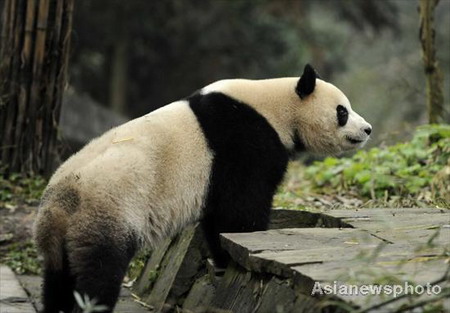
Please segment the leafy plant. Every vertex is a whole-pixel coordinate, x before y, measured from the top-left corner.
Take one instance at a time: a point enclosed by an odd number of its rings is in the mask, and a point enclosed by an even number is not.
[[[139,276],[151,254],[151,251],[144,249],[135,256],[131,261],[128,267],[127,274],[127,275],[131,280],[135,279]]]
[[[0,260],[10,267],[18,274],[40,274],[41,268],[36,248],[32,241],[28,241],[21,243],[15,243],[9,246],[7,254]]]
[[[16,204],[20,202],[24,202],[30,204],[36,203],[41,196],[44,189],[47,183],[45,179],[40,176],[23,175],[15,173],[11,174],[8,178],[4,178],[1,167],[0,170],[0,207],[6,204]]]
[[[75,291],[74,296],[78,306],[83,310],[83,313],[103,312],[108,310],[108,306],[102,305],[97,304],[97,302],[95,298],[94,299],[90,299],[86,294],[82,297],[79,293]]]
[[[433,178],[447,163],[450,157],[450,125],[428,125],[418,128],[414,137],[410,142],[398,144],[384,149],[374,148],[368,151],[359,151],[351,158],[338,159],[329,157],[322,162],[317,162],[306,170],[306,178],[311,179],[315,188],[329,187],[344,190],[354,189],[361,197],[376,198],[395,196],[421,196],[425,191],[429,191]],[[444,196],[437,192],[436,196]]]
[[[322,161],[317,161],[307,168],[299,167],[291,169],[289,178],[275,198],[275,205],[285,206],[285,202],[296,201],[289,194],[299,197],[307,197],[313,195],[347,195],[351,198],[358,198],[364,201],[380,199],[387,201],[413,199],[412,203],[416,204],[421,201],[428,203],[438,203],[449,208],[450,196],[450,125],[440,125],[436,124],[422,126],[417,129],[411,141],[383,148],[373,148],[367,151],[360,150],[352,158],[337,158],[329,157]],[[296,184],[293,180],[302,182]]]

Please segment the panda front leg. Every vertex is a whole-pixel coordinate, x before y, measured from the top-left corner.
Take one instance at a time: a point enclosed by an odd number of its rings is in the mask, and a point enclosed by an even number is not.
[[[262,231],[267,229],[269,224],[271,204],[272,198],[261,201],[264,199],[242,195],[242,200],[235,196],[232,198],[215,205],[209,204],[205,211],[205,213],[201,223],[209,249],[214,260],[216,266],[224,268],[228,265],[230,258],[229,254],[221,247],[220,236],[221,233],[230,233],[245,232]]]
[[[211,215],[205,215],[201,223],[210,252],[216,266],[221,268],[225,268],[229,262],[230,258],[229,254],[221,248],[220,239],[220,234],[221,232],[217,220],[214,215],[210,214]]]

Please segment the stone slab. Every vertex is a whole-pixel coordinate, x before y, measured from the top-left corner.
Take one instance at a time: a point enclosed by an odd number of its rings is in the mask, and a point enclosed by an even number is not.
[[[333,228],[350,227],[342,219],[329,215],[324,214],[320,211],[314,212],[299,210],[273,209],[271,212],[269,228],[271,229],[294,228],[301,228],[322,227]]]
[[[31,302],[38,312],[42,312],[43,308],[41,296],[42,292],[42,278],[38,276],[32,275],[20,275],[16,277],[18,277],[19,281],[22,286],[26,291],[29,297]]]
[[[355,228],[369,230],[372,234],[392,243],[417,243],[422,242],[424,238],[428,238],[437,231],[441,232],[439,237],[434,240],[441,245],[450,245],[450,210],[446,209],[434,209],[412,208],[410,209],[369,209],[347,210],[333,210],[323,211],[323,214],[328,215],[341,220]]]
[[[296,285],[302,287],[302,292],[306,294],[311,293],[313,287],[316,282],[320,283],[322,287],[326,285],[333,286],[335,285],[356,286],[368,285],[372,287],[377,285],[404,286],[407,281],[412,286],[425,286],[429,283],[439,280],[443,277],[448,265],[443,258],[424,262],[409,262],[400,264],[393,262],[376,262],[370,263],[354,260],[347,262],[345,267],[342,263],[336,262],[329,262],[321,264],[312,264],[301,266],[296,266],[292,268],[295,272],[294,280]],[[385,300],[394,296],[388,294],[379,296],[375,295],[353,294],[338,294],[340,299],[359,307],[367,307],[380,302],[384,298]],[[406,303],[406,300],[397,302],[392,306],[383,307],[384,312],[389,312],[402,303]],[[449,281],[439,283],[442,290],[450,287]],[[435,295],[427,295],[425,292],[421,298],[432,297]]]
[[[254,233],[222,234],[222,245],[230,254],[235,261],[249,271],[274,274],[280,277],[291,278],[300,292],[309,295],[315,282],[334,282],[359,285],[366,284],[378,284],[381,278],[389,284],[408,281],[417,285],[425,285],[443,277],[448,267],[448,258],[446,254],[450,248],[450,210],[434,209],[363,209],[361,210],[331,210],[319,213],[341,221],[342,225],[354,228],[296,228],[272,230]],[[357,295],[340,298],[350,303],[362,307],[380,300],[380,298]]]
[[[291,229],[271,230],[267,231],[248,233],[232,233],[222,234],[222,245],[230,254],[234,260],[247,269],[252,270],[257,270],[259,265],[252,263],[257,259],[251,257],[262,252],[271,253],[280,253],[280,255],[287,251],[306,251],[312,248],[318,248],[323,249],[339,247],[341,248],[348,247],[353,247],[361,245],[373,245],[380,244],[382,241],[377,238],[372,236],[366,231],[348,228],[339,229],[337,228],[306,228],[300,229]],[[313,253],[310,258],[303,258],[294,262],[317,262],[321,260],[314,257]]]
[[[0,313],[36,313],[36,311],[27,295],[25,291],[20,284],[16,276],[10,268],[4,265],[0,265]]]
[[[381,226],[389,226],[393,225],[396,227],[406,226],[410,227],[414,226],[419,227],[433,227],[431,226],[450,224],[450,209],[424,208],[412,208],[408,209],[396,208],[377,208],[375,209],[359,209],[337,210],[328,210],[318,211],[323,214],[329,216],[339,219],[347,223],[356,228],[367,229],[377,229]]]

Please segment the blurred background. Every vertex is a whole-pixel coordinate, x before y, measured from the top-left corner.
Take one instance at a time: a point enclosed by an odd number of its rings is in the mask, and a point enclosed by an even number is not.
[[[427,111],[427,99],[437,102],[438,111],[434,122],[449,122],[450,62],[450,0],[170,0],[158,1],[136,0],[0,0],[2,11],[2,35],[0,54],[0,144],[0,161],[13,172],[51,172],[60,161],[76,151],[91,139],[112,127],[177,100],[214,81],[227,78],[242,78],[257,79],[300,75],[306,63],[311,63],[323,78],[339,87],[349,98],[355,110],[374,126],[372,146],[388,145],[410,138],[416,126],[433,121]],[[433,32],[436,40],[427,51],[431,57],[425,67],[419,27],[434,18],[431,27],[423,34],[432,41]],[[438,80],[444,94],[427,97],[425,68],[428,68],[428,82]],[[419,10],[419,6],[428,7],[428,15]]]
[[[374,139],[371,144],[376,146],[382,141],[396,141],[408,136],[414,127],[427,121],[425,102],[425,79],[419,35],[418,0],[258,0],[254,1],[236,0],[170,0],[162,1],[78,0],[75,5],[69,83],[73,93],[88,97],[97,103],[127,118],[139,116],[185,96],[213,81],[226,78],[249,78],[254,79],[300,75],[305,63],[312,63],[323,79],[331,81],[346,93],[355,109],[374,126]],[[441,0],[435,13],[437,59],[444,74],[444,99],[447,106],[449,97],[450,43],[450,0]]]

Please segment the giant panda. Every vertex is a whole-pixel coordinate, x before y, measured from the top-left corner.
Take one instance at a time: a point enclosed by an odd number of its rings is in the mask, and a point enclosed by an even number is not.
[[[371,133],[371,125],[353,111],[347,98],[337,87],[318,78],[315,71],[310,65],[306,65],[300,78],[283,78],[260,80],[231,79],[214,82],[183,100],[174,102],[148,114],[112,129],[91,142],[61,165],[50,180],[43,196],[35,224],[34,236],[38,248],[44,259],[43,299],[45,312],[77,312],[73,296],[74,290],[97,300],[112,311],[119,295],[120,287],[130,260],[138,249],[144,245],[154,247],[164,238],[172,236],[189,224],[200,220],[215,261],[219,267],[226,264],[228,255],[220,249],[219,233],[260,231],[267,229],[273,196],[285,173],[289,157],[304,150],[320,154],[336,154],[363,146]]]

